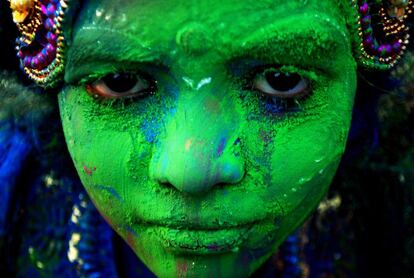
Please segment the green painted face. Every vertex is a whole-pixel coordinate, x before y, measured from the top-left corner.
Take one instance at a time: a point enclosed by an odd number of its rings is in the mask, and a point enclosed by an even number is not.
[[[349,127],[356,84],[356,64],[353,58],[345,18],[336,0],[287,1],[281,0],[161,1],[92,1],[86,2],[75,23],[68,53],[64,87],[59,96],[61,115],[68,147],[83,184],[101,213],[152,271],[159,276],[246,276],[255,271],[293,230],[298,227],[317,205],[326,192],[343,153]]]

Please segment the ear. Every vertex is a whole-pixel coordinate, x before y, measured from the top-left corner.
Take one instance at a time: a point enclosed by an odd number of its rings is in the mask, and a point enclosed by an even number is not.
[[[371,0],[351,0],[354,9],[355,21],[353,28],[354,32],[354,54],[359,65],[368,69],[385,70],[392,68],[401,57],[405,50],[409,42],[408,25],[412,16],[414,7],[414,0]]]

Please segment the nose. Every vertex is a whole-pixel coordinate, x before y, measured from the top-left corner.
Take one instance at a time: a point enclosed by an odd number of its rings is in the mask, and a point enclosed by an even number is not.
[[[184,102],[177,108],[176,113],[166,128],[165,137],[159,140],[159,144],[155,147],[150,165],[150,175],[160,184],[169,185],[184,193],[191,194],[200,194],[211,190],[218,185],[226,186],[240,182],[244,176],[244,162],[240,153],[240,140],[237,136],[237,120],[230,107],[225,112],[220,108],[223,104],[213,98],[196,102],[190,100]],[[211,111],[213,105],[215,112]]]

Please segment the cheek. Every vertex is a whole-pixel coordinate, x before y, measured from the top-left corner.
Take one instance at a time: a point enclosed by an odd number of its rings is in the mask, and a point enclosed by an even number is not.
[[[148,141],[148,136],[144,128],[137,128],[133,134],[122,126],[140,126],[146,120],[139,118],[129,119],[125,117],[121,118],[117,115],[106,114],[93,111],[93,106],[84,104],[85,98],[77,97],[78,93],[70,92],[60,95],[61,117],[68,148],[82,183],[96,206],[109,223],[115,228],[119,228],[121,224],[126,222],[125,215],[129,210],[127,204],[127,197],[125,193],[130,186],[132,180],[145,174],[141,173],[147,168],[133,168],[128,165],[136,165],[136,161],[144,161],[152,145]],[[113,123],[120,123],[119,126]]]
[[[279,205],[295,226],[306,217],[314,209],[325,194],[335,174],[345,147],[350,124],[351,112],[355,87],[353,82],[332,82],[325,91],[316,91],[310,104],[317,108],[308,109],[303,115],[287,119],[283,122],[277,123],[271,128],[271,142],[267,148],[267,152],[260,151],[265,157],[261,160],[266,161],[265,167],[261,171],[266,178],[264,183],[268,185],[264,198],[266,202]],[[264,136],[263,142],[268,137]]]
[[[96,206],[109,223],[114,227],[122,223],[120,216],[124,214],[125,197],[123,193],[124,189],[127,185],[126,181],[130,175],[125,166],[129,158],[133,144],[131,139],[128,134],[107,131],[95,132],[93,137],[78,131],[72,131],[75,139],[75,144],[68,147],[73,158],[77,171],[84,186]]]
[[[279,200],[285,209],[289,210],[293,209],[306,198],[310,199],[314,198],[316,203],[322,192],[322,195],[326,191],[338,165],[345,146],[347,130],[343,130],[332,120],[322,118],[317,121],[308,121],[306,127],[298,127],[291,129],[283,129],[278,132],[275,139],[274,150],[271,161],[271,167],[272,193],[279,197]],[[312,192],[316,192],[316,194],[309,194]]]

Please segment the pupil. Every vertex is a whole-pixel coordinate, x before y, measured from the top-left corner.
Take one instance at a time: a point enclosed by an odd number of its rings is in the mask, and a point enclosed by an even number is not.
[[[293,89],[297,86],[301,79],[301,75],[295,74],[283,73],[272,71],[265,73],[265,76],[268,83],[274,90],[281,91],[288,91]]]
[[[136,75],[125,73],[121,73],[123,74],[117,74],[109,75],[103,78],[103,80],[108,88],[115,92],[121,93],[123,92],[127,92],[132,89],[133,89],[137,82],[138,81]]]

